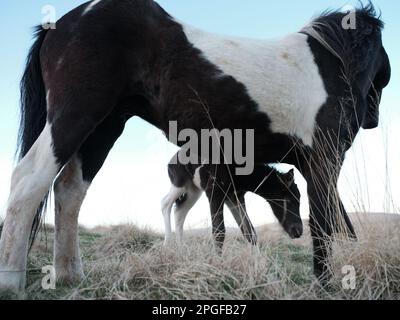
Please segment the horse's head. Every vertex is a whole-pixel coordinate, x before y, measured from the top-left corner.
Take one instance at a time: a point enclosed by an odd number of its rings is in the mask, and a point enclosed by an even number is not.
[[[294,179],[294,171],[293,169],[286,173],[282,173],[275,171],[276,175],[278,176],[279,184],[274,185],[274,199],[268,200],[275,215],[284,229],[292,239],[299,238],[303,235],[303,226],[300,214],[300,193]]]
[[[367,129],[372,129],[376,128],[379,124],[379,106],[381,101],[382,93],[383,89],[388,85],[391,77],[391,68],[389,59],[387,54],[383,46],[381,44],[379,52],[376,57],[372,72],[373,76],[371,85],[368,93],[367,100],[367,109],[365,113],[362,125],[362,128]]]
[[[365,100],[365,107],[362,118],[361,127],[365,129],[371,129],[376,128],[379,124],[379,107],[381,100],[383,89],[389,84],[391,76],[391,68],[389,58],[383,46],[382,37],[382,32],[384,28],[384,23],[371,3],[369,5],[358,11],[357,22],[357,29],[352,31],[352,40],[356,43],[355,50],[355,57],[357,61],[359,74],[357,81],[358,89],[360,89]]]
[[[343,78],[343,73],[346,80],[346,85],[351,84],[353,93],[360,94],[357,98],[361,107],[357,111],[357,130],[361,127],[365,129],[372,129],[377,127],[379,123],[379,106],[383,90],[388,84],[390,80],[391,70],[388,56],[382,44],[382,32],[384,24],[371,2],[367,5],[363,5],[355,11],[355,15],[352,20],[356,23],[354,27],[344,28],[343,24],[349,16],[351,12],[329,11],[316,19],[309,25],[303,28],[301,32],[318,41],[321,45],[335,56],[340,59],[343,69],[339,78]],[[358,120],[361,119],[361,124]]]

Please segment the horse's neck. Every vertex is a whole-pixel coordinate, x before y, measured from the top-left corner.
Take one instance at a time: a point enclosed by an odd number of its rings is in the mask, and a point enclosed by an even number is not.
[[[266,194],[270,192],[279,186],[276,184],[280,183],[276,178],[275,169],[271,168],[268,166],[261,166],[257,165],[254,169],[252,174],[247,176],[236,176],[236,180],[238,185],[240,185],[241,189],[247,191],[252,192],[261,196]]]

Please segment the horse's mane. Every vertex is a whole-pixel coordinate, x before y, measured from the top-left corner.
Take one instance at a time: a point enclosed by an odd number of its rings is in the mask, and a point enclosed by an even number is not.
[[[378,35],[380,39],[381,32],[384,27],[384,23],[381,19],[380,14],[378,15],[373,4],[370,1],[366,6],[361,3],[360,7],[356,9],[355,13],[356,17],[356,29],[347,29],[343,28],[342,23],[343,19],[348,13],[342,12],[338,10],[327,10],[313,20],[299,32],[306,34],[319,42],[328,50],[342,62],[344,73],[350,80],[356,76],[360,71],[364,70],[371,48],[371,43],[377,40]]]

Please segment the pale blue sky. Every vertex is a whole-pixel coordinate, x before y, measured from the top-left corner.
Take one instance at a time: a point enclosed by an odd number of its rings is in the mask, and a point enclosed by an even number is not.
[[[347,4],[356,4],[358,1],[322,0],[290,1],[252,0],[248,1],[236,0],[160,0],[159,3],[171,14],[182,21],[212,32],[258,38],[275,38],[298,30],[303,26],[315,15],[328,8],[339,8]],[[73,8],[87,1],[71,0],[1,0],[0,5],[0,121],[0,216],[8,191],[10,170],[15,147],[18,117],[19,82],[28,50],[32,43],[32,31],[31,27],[41,23],[43,16],[41,12],[43,6],[50,4],[56,8],[58,18]],[[384,167],[384,159],[375,148],[388,149],[386,160],[392,164],[399,161],[398,140],[393,135],[399,137],[400,111],[398,100],[400,93],[400,80],[399,76],[400,50],[399,40],[400,26],[400,2],[396,0],[377,0],[373,2],[382,12],[382,17],[386,24],[384,35],[384,44],[391,60],[393,72],[393,77],[389,88],[384,91],[384,99],[381,106],[383,127],[389,136],[384,148],[380,129],[362,134],[362,143],[350,158],[356,167],[360,160],[370,165],[371,158],[376,161],[374,169]],[[159,133],[139,120],[134,120],[128,125],[126,133],[116,146],[104,171],[104,175],[115,175],[114,167],[126,163],[127,167],[132,166],[130,179],[126,173],[120,175],[134,181],[136,175],[143,172],[139,167],[150,162],[155,157],[159,157],[158,166],[156,171],[158,175],[162,174],[169,156],[176,150],[169,146]],[[159,190],[154,197],[158,209],[159,195],[168,191],[168,180],[166,174],[160,177]],[[154,188],[154,182],[141,187],[151,193]],[[127,201],[124,205],[129,212],[131,203]],[[377,186],[376,178],[367,184]],[[113,201],[125,202],[116,195]],[[109,195],[105,189],[97,194]],[[159,156],[159,148],[163,149],[163,156]],[[354,172],[354,167],[349,166],[349,173]],[[378,204],[370,210],[380,210]],[[93,194],[93,202],[99,197]],[[122,197],[129,198],[128,192]],[[144,210],[140,205],[137,210]],[[141,182],[147,178],[143,175]],[[150,209],[155,211],[155,205]],[[134,188],[130,185],[126,188]],[[347,200],[348,206],[351,200]]]

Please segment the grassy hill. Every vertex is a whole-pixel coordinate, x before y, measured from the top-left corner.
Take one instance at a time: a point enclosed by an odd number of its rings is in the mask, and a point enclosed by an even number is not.
[[[46,291],[41,288],[41,267],[52,264],[53,229],[49,228],[41,233],[30,256],[26,298],[31,299],[400,299],[400,221],[397,216],[379,215],[358,215],[355,219],[359,240],[356,244],[343,239],[336,239],[331,267],[335,275],[328,289],[322,289],[312,275],[312,253],[308,229],[302,239],[293,241],[285,236],[279,226],[271,225],[258,229],[260,241],[258,248],[251,248],[236,231],[230,230],[222,256],[217,255],[213,249],[210,231],[188,232],[183,247],[172,246],[166,249],[162,244],[162,235],[146,230],[140,230],[133,226],[122,226],[92,230],[80,229],[80,239],[86,277],[82,283],[75,288],[61,287]],[[342,286],[342,267],[346,265],[354,266],[357,272],[356,290],[344,290]]]

